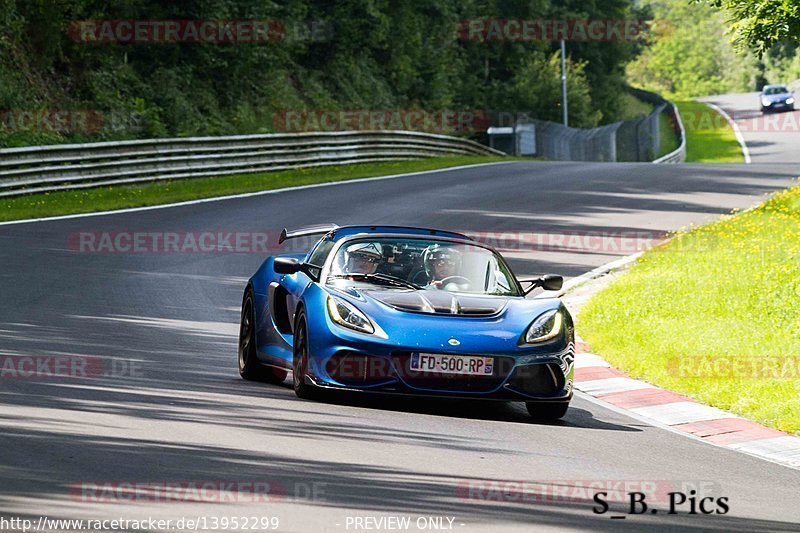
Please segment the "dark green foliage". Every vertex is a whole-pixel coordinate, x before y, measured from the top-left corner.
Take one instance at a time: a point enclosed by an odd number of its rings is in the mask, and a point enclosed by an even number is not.
[[[633,61],[628,64],[628,81],[633,85],[671,97],[683,98],[755,90],[755,77],[758,71],[755,59],[750,53],[737,53],[725,34],[726,28],[724,15],[705,3],[690,3],[685,0],[642,0],[642,4],[651,8],[657,22],[654,26],[652,43]]]
[[[694,0],[705,1],[724,11],[727,15],[734,40],[742,49],[751,48],[760,56],[771,49],[774,45],[784,42],[792,42],[797,43],[800,39],[800,3],[796,0]]]
[[[273,113],[288,109],[357,110],[370,109],[463,109],[526,113],[543,119],[560,120],[560,74],[557,58],[558,42],[468,42],[457,39],[455,29],[459,21],[477,18],[538,19],[622,19],[642,16],[633,7],[633,0],[341,0],[294,0],[288,3],[259,0],[188,0],[172,3],[149,0],[0,0],[0,111],[92,110],[105,116],[101,127],[86,130],[32,127],[20,131],[8,116],[0,117],[0,146],[145,137],[274,132]],[[96,20],[279,20],[287,32],[281,41],[257,44],[117,44],[76,42],[69,34],[77,21]],[[570,42],[570,124],[590,127],[622,117],[624,67],[638,52],[638,44],[626,42]]]

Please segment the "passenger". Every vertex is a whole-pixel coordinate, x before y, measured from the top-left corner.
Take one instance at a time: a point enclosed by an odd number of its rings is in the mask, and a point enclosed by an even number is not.
[[[382,247],[379,243],[369,242],[364,243],[357,243],[347,248],[345,252],[345,268],[344,273],[349,274],[372,274],[376,272],[383,258]]]

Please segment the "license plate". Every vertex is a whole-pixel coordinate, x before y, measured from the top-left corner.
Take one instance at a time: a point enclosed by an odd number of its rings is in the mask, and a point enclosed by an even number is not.
[[[412,353],[410,365],[411,370],[426,372],[433,372],[447,374],[475,375],[488,376],[493,374],[494,362],[494,357],[470,356],[456,356],[439,354],[419,353]]]

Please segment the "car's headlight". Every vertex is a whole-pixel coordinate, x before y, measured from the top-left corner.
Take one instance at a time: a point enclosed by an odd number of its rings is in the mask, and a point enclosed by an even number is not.
[[[795,103],[795,99],[792,97],[791,97],[787,99],[785,103],[789,105],[793,104]]]
[[[563,313],[559,310],[551,310],[540,315],[529,327],[525,336],[525,342],[529,344],[544,342],[557,336],[561,331],[563,324]]]
[[[375,328],[369,319],[363,313],[350,303],[337,297],[329,296],[327,304],[329,314],[332,320],[341,326],[361,332],[371,334],[375,332]]]

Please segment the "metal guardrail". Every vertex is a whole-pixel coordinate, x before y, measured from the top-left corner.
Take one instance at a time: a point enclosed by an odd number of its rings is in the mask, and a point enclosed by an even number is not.
[[[680,112],[676,104],[670,102],[669,104],[672,109],[671,113],[676,125],[677,133],[680,137],[680,143],[678,148],[674,151],[664,156],[653,161],[653,163],[682,163],[686,161],[686,132],[680,116]]]
[[[163,180],[256,173],[306,167],[314,167],[355,163],[404,160],[453,155],[507,155],[470,140],[443,135],[405,131],[345,131],[337,132],[295,133],[140,140],[0,149],[0,197],[34,193]]]

